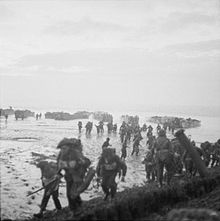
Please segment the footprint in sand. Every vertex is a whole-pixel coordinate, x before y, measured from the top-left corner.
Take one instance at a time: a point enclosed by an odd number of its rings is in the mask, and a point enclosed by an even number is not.
[[[29,200],[27,203],[29,205],[33,204],[31,203],[33,202]]]

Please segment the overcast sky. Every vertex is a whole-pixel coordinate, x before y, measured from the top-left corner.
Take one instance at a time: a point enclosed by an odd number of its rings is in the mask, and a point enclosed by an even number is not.
[[[86,0],[75,1],[61,0],[40,1],[2,0],[0,4],[0,78],[1,106],[5,107],[9,105],[18,107],[67,108],[110,109],[124,109],[131,108],[144,109],[150,106],[177,105],[187,105],[220,106],[220,0],[138,0],[134,1],[128,0],[113,1],[109,0],[98,1]]]

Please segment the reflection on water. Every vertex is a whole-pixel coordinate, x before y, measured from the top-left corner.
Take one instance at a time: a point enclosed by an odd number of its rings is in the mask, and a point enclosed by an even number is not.
[[[43,119],[36,121],[35,118],[29,118],[22,121],[21,120],[15,121],[13,117],[9,117],[7,124],[2,117],[0,126],[1,130],[0,139],[1,185],[1,218],[21,219],[29,217],[39,210],[39,205],[41,201],[43,192],[40,192],[30,197],[26,197],[27,193],[35,190],[41,187],[40,175],[40,171],[34,164],[36,159],[43,158],[43,156],[49,157],[50,159],[55,160],[58,152],[56,146],[60,140],[66,137],[76,137],[81,138],[85,155],[90,158],[92,162],[96,161],[101,152],[101,147],[107,136],[111,138],[110,142],[115,149],[116,147],[116,153],[120,155],[121,146],[118,135],[108,135],[106,126],[103,136],[95,134],[97,129],[93,128],[91,136],[85,136],[85,126],[82,130],[81,134],[78,133],[77,125],[78,121],[58,121],[47,119]],[[141,142],[140,156],[130,156],[132,147],[128,148],[128,157],[126,160],[128,167],[128,172],[125,183],[120,183],[117,178],[119,192],[124,188],[143,184],[145,180],[145,173],[143,164],[141,162],[144,156],[146,145],[146,134],[142,133],[144,138]],[[201,120],[202,126],[199,128],[190,129],[186,131],[186,135],[191,135],[192,139],[198,142],[202,142],[206,140],[213,142],[217,140],[220,133],[219,127],[220,123],[219,118],[212,118],[198,117],[197,119]],[[82,195],[83,200],[87,200],[97,196],[102,196],[101,189],[92,188],[96,185],[93,181],[89,188]],[[65,186],[65,182],[61,184],[60,193],[61,202],[63,206],[67,205]],[[140,117],[140,124],[146,123],[147,118],[156,114],[137,113]],[[118,113],[114,115],[115,123],[120,124],[120,116],[126,113]],[[51,199],[50,199],[47,209],[55,209]],[[87,121],[88,120],[82,120],[84,126]],[[97,122],[93,121],[95,126]]]

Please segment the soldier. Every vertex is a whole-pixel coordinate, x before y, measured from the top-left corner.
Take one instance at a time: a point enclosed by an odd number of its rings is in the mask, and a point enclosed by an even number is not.
[[[171,143],[167,137],[165,131],[162,129],[161,129],[158,134],[158,136],[155,142],[154,149],[155,147],[156,152],[155,159],[156,157],[157,176],[159,183],[159,187],[162,187],[163,177],[164,167],[166,168],[167,174],[167,184],[170,185],[170,183],[172,176],[174,172],[174,167],[173,158],[172,147]]]
[[[121,143],[123,143],[125,138],[126,132],[126,126],[124,121],[121,126],[119,131]]]
[[[80,120],[78,123],[78,128],[80,134],[81,132],[82,126],[82,122]]]
[[[147,152],[145,157],[143,161],[142,160],[142,164],[145,164],[146,177],[148,182],[152,181],[150,180],[154,181],[155,179],[156,172],[155,169],[155,164],[154,153],[153,149],[149,149]]]
[[[103,150],[109,147],[109,146],[113,146],[110,144],[109,145],[110,138],[107,138],[105,142],[103,143],[102,148]]]
[[[101,157],[99,160],[97,168],[97,175],[98,177],[102,177],[102,181],[101,185],[103,190],[105,194],[104,200],[108,200],[107,199],[110,194],[111,198],[112,199],[113,199],[116,193],[117,189],[117,185],[115,181],[116,176],[118,172],[120,173],[122,169],[122,176],[121,181],[125,182],[124,181],[124,177],[126,176],[127,168],[126,164],[115,154],[115,149],[111,148],[106,148],[108,149],[103,150]]]
[[[80,195],[88,186],[96,171],[89,167],[91,163],[89,159],[83,155],[82,148],[81,140],[73,138],[69,139],[67,138],[63,138],[65,139],[61,140],[57,147],[60,151],[60,152],[57,159],[58,165],[58,169],[60,170],[64,169],[65,173],[64,177],[66,181],[66,190],[69,207],[72,212],[76,209],[81,205],[81,199]]]
[[[121,156],[121,159],[124,160],[126,159],[127,155],[127,150],[126,150],[128,146],[127,145],[127,140],[125,139],[122,145],[121,154],[122,152]]]
[[[220,140],[219,138],[217,142],[213,144],[212,157],[211,167],[213,167],[219,165],[220,161]]]
[[[114,123],[110,122],[107,124],[107,129],[109,135],[112,131],[113,129],[113,124]]]
[[[147,128],[147,125],[144,123],[142,127],[142,131],[145,132],[146,132]]]
[[[203,151],[205,155],[205,165],[208,167],[211,160],[211,154],[212,144],[210,142],[206,141],[203,143],[202,142],[200,146]]]
[[[150,136],[149,136],[147,141],[146,144],[147,145],[149,145],[149,149],[151,149],[153,146],[155,142],[156,138],[156,137],[152,135]]]
[[[139,152],[140,141],[144,138],[140,135],[142,134],[139,134],[135,136],[133,144],[133,149],[131,154],[132,156],[135,152],[137,157]]]
[[[61,210],[62,207],[58,198],[59,194],[58,190],[59,186],[59,182],[62,176],[61,174],[57,173],[57,164],[52,162],[42,161],[36,166],[41,169],[41,176],[42,184],[45,188],[44,195],[41,204],[40,208],[40,212],[36,214],[33,215],[38,218],[44,217],[43,216],[43,212],[44,212],[46,208],[51,195],[52,195],[53,200],[56,208],[57,210]]]
[[[183,161],[185,165],[186,174],[190,177],[195,176],[197,172],[197,170],[194,163],[192,158],[188,152],[186,150],[183,156]],[[195,141],[191,141],[192,146],[193,146],[198,153],[201,158],[204,157],[204,153],[203,150],[196,146]],[[205,161],[205,158],[204,159]]]
[[[99,123],[99,128],[101,133],[104,133],[104,123],[105,122],[101,121]]]
[[[117,124],[114,124],[113,127],[113,132],[116,133],[117,133]]]
[[[95,126],[97,130],[97,133],[99,136],[100,132],[100,126],[99,125],[95,125]]]
[[[157,130],[157,132],[158,134],[161,129],[161,127],[159,123],[156,128]]]
[[[8,118],[8,114],[5,114],[5,120],[7,123]]]

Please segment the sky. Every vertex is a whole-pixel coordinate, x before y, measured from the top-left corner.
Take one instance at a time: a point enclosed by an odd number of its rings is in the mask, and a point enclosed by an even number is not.
[[[69,108],[78,109],[105,110],[146,109],[150,107],[171,106],[220,106],[220,0],[134,0],[79,0],[28,0],[0,0],[0,101],[1,107],[19,107],[58,108],[62,109]]]

